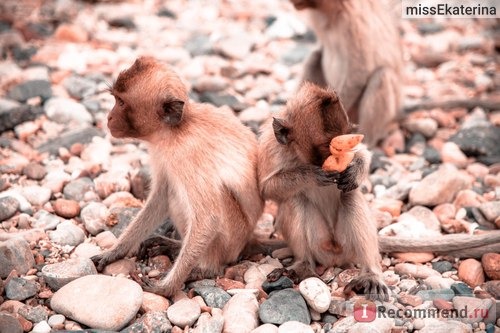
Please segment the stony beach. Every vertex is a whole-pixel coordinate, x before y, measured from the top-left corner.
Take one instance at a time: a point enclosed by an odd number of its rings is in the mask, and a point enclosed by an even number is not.
[[[0,7],[0,332],[13,333],[82,330],[132,332],[276,333],[407,332],[500,332],[500,253],[494,251],[472,259],[423,252],[382,254],[383,278],[391,290],[391,300],[374,304],[395,316],[378,315],[374,321],[365,323],[355,319],[357,307],[363,296],[345,297],[343,287],[360,272],[357,268],[326,267],[318,271],[319,278],[309,278],[297,284],[285,276],[271,283],[266,280],[268,272],[290,265],[293,259],[286,250],[242,259],[216,278],[189,282],[170,299],[141,290],[141,276],[157,279],[173,265],[169,257],[160,255],[141,262],[134,257],[117,261],[98,274],[90,258],[115,245],[118,236],[143,206],[150,184],[148,155],[143,143],[112,138],[106,125],[106,116],[115,101],[107,90],[120,71],[130,66],[138,56],[148,55],[171,64],[190,87],[192,100],[232,109],[243,123],[257,132],[260,125],[282,107],[298,86],[303,61],[315,46],[315,37],[288,1],[196,1],[180,0],[164,1],[84,2],[72,0],[44,1],[6,1]],[[405,62],[403,87],[405,112],[398,126],[374,149],[369,178],[361,185],[381,235],[409,237],[435,237],[456,233],[479,234],[500,228],[500,31],[495,20],[483,19],[399,20]],[[269,202],[255,232],[264,237],[277,237],[273,224],[277,206]],[[457,318],[420,317],[423,312],[467,314]],[[475,105],[445,105],[449,100],[476,100]],[[417,107],[434,102],[442,105]]]

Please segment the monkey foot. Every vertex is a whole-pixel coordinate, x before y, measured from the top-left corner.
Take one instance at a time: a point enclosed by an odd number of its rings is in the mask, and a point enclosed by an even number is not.
[[[93,256],[90,258],[93,262],[96,267],[97,271],[101,272],[107,265],[119,259],[120,257],[115,253],[111,251],[108,251],[101,254]]]
[[[178,253],[180,249],[180,242],[176,240],[167,237],[161,236],[155,236],[147,239],[141,243],[137,256],[139,260],[143,260],[149,257],[152,257],[160,255],[166,255],[173,259]]]
[[[359,293],[363,294],[368,300],[373,300],[388,301],[389,299],[390,291],[386,284],[382,281],[380,277],[374,274],[364,274],[355,278],[350,282],[347,285],[344,289],[344,294],[348,295],[352,292]]]
[[[141,277],[142,283],[142,288],[144,291],[152,293],[166,297],[168,297],[174,294],[177,290],[178,289],[173,286],[165,286],[159,281],[154,281],[150,279],[147,277]]]
[[[267,275],[267,281],[270,282],[274,282],[276,281],[283,276],[285,276],[291,279],[294,283],[294,284],[298,284],[301,280],[299,274],[293,269],[279,268],[277,268]]]

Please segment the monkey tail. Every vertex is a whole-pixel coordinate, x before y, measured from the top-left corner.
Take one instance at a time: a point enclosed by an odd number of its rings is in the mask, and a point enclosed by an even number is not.
[[[478,235],[456,234],[451,234],[436,238],[427,238],[417,239],[406,237],[401,237],[379,236],[379,250],[386,253],[397,252],[432,252],[440,254],[444,254],[460,258],[469,257],[480,258],[484,253],[493,252],[500,252],[500,230],[497,230]]]

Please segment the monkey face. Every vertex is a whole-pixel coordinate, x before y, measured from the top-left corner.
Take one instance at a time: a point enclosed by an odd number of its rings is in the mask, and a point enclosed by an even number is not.
[[[276,139],[281,144],[293,149],[299,158],[305,163],[321,166],[330,154],[329,148],[329,144],[332,138],[336,136],[348,133],[350,126],[347,115],[336,93],[332,90],[323,89],[311,83],[306,82],[301,87],[294,98],[288,101],[285,112],[283,114],[283,118],[275,118],[273,122],[273,127]]]
[[[317,0],[290,0],[294,6],[297,10],[300,10],[308,8],[316,8],[317,4]]]

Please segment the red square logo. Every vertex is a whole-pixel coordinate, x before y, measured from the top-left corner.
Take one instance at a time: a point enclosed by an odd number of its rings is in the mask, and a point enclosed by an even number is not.
[[[371,322],[375,320],[376,316],[376,310],[377,312],[376,304],[373,302],[365,300],[358,300],[354,305],[354,319],[359,322]]]

